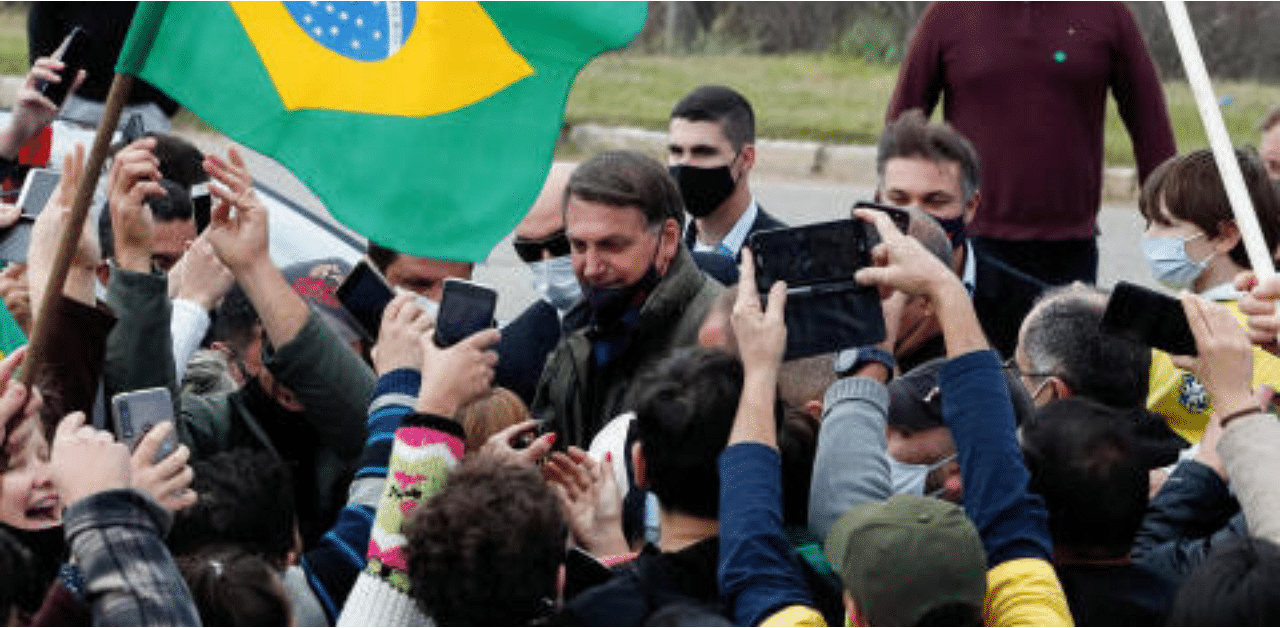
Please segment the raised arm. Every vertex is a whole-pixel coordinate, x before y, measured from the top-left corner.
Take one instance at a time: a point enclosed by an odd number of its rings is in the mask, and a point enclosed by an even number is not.
[[[778,372],[787,334],[782,314],[786,298],[786,285],[778,281],[769,291],[768,309],[762,312],[754,280],[753,258],[749,250],[743,250],[738,293],[731,318],[744,369],[742,393],[727,445],[719,460],[721,477],[719,586],[723,600],[735,625],[758,625],[764,622],[796,623],[803,620],[822,622],[799,567],[794,561],[783,530],[780,454],[777,449],[774,409]]]

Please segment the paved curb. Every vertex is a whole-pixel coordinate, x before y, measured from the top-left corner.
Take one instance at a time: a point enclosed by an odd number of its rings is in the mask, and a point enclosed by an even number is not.
[[[788,177],[812,177],[832,182],[866,186],[877,185],[875,161],[876,151],[875,146],[830,144],[810,141],[772,140],[757,140],[756,172],[768,175]],[[660,160],[665,160],[666,133],[630,127],[609,127],[593,124],[580,124],[569,130],[568,139],[578,149],[589,154],[605,150],[630,149],[651,155]],[[1107,167],[1104,172],[1102,197],[1104,202],[1136,202],[1139,191],[1135,169],[1131,167]]]
[[[811,141],[777,140],[764,139],[757,142],[757,159],[756,172],[770,176],[816,178],[831,182],[868,186],[876,186],[874,146],[830,144]],[[579,124],[569,131],[567,139],[585,154],[614,149],[638,150],[665,162],[666,133],[630,127],[609,127],[593,124]],[[1139,191],[1134,167],[1110,167],[1105,169],[1103,180],[1103,202],[1136,202]],[[0,108],[10,109],[25,76],[0,76]],[[178,129],[181,134],[192,135],[188,129]]]

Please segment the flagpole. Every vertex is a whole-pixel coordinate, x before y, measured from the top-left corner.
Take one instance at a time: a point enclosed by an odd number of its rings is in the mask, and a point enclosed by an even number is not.
[[[101,120],[78,186],[69,218],[62,233],[49,277],[33,323],[33,329],[24,363],[21,369],[20,381],[28,386],[32,384],[48,352],[53,325],[47,314],[53,311],[54,305],[61,296],[68,271],[82,232],[99,174],[102,169],[113,134],[118,125],[123,106],[128,97],[133,81],[133,76],[117,73],[111,83]]]
[[[1194,95],[1235,219],[1237,227],[1241,234],[1252,270],[1260,280],[1275,275],[1272,252],[1268,250],[1253,207],[1207,73],[1184,2],[1180,0],[1165,0],[1164,4],[1182,59],[1188,82]]]

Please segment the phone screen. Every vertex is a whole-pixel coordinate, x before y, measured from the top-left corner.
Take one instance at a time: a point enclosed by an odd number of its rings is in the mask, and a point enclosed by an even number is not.
[[[474,283],[453,279],[446,279],[443,290],[439,312],[436,323],[435,342],[442,347],[448,347],[479,331],[493,326],[497,295],[492,289]]]
[[[392,300],[394,293],[381,276],[366,260],[361,260],[348,275],[336,291],[336,296],[342,304],[353,316],[372,339],[377,339],[383,312],[387,304]]]
[[[32,228],[35,218],[44,207],[60,180],[60,173],[47,169],[32,169],[28,173],[23,185],[18,201],[21,211],[18,221],[9,228],[0,232],[0,260],[23,263],[27,262]]]
[[[1198,355],[1195,339],[1187,321],[1181,302],[1177,299],[1131,283],[1121,282],[1114,287],[1102,320],[1101,327],[1105,332],[1130,338],[1135,341],[1173,355]]]
[[[870,248],[867,235],[867,224],[857,220],[841,220],[797,227],[760,231],[750,235],[749,246],[756,260],[756,277],[758,290],[765,293],[776,280],[785,281],[790,289],[826,284],[835,284],[847,287],[852,284],[854,272],[868,264]]]
[[[59,183],[61,176],[59,172],[48,169],[33,169],[28,172],[18,199],[18,203],[21,209],[21,216],[25,218],[34,219],[44,208]]]

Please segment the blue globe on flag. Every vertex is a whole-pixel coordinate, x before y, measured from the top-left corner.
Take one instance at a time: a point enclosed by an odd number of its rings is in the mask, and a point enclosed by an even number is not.
[[[283,2],[291,17],[313,40],[332,51],[354,60],[372,62],[385,60],[398,52],[412,31],[416,20],[417,8],[415,2],[386,1],[310,1]]]

